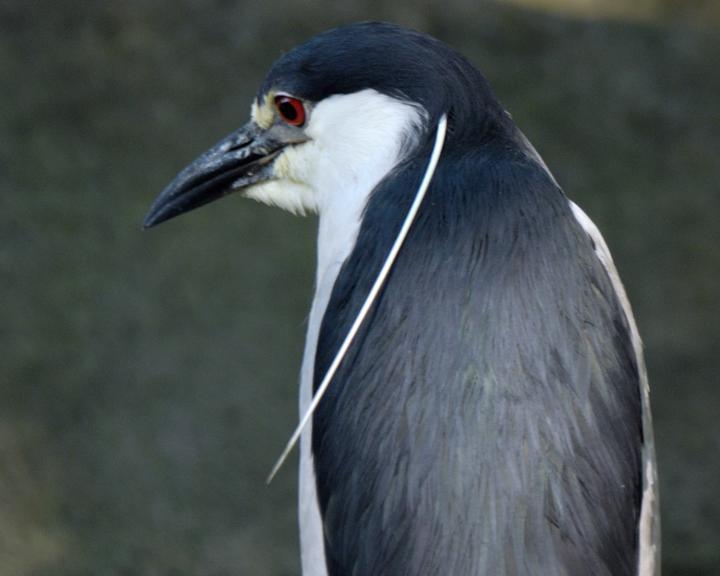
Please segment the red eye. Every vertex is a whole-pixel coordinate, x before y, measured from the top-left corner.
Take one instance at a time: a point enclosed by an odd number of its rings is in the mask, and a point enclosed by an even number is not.
[[[301,100],[289,96],[279,95],[274,98],[275,105],[279,115],[285,122],[293,126],[301,126],[305,123],[306,117],[305,108]]]

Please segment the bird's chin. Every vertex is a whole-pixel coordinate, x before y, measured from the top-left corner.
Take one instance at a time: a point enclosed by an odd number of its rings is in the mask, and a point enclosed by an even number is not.
[[[308,185],[300,182],[283,179],[272,179],[252,185],[244,191],[244,196],[270,206],[275,206],[297,215],[304,215],[317,212],[317,198],[314,189]]]

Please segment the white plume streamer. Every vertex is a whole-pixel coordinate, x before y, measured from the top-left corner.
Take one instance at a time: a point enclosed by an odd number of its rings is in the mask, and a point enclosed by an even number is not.
[[[433,176],[444,145],[447,126],[447,117],[443,114],[438,123],[435,141],[431,156],[422,181],[401,228],[387,257],[366,299],[335,357],[313,397],[311,403],[293,433],[281,455],[272,469],[266,483],[270,483],[286,460],[289,454],[299,439],[303,430],[319,404],[368,313],[375,301],[392,267],[420,207]]]

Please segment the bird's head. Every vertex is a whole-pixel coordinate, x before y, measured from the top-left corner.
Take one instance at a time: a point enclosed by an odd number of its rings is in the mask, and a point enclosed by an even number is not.
[[[155,201],[144,222],[147,228],[238,190],[245,196],[298,213],[332,211],[339,201],[361,206],[374,187],[398,162],[429,145],[437,119],[444,113],[449,114],[451,135],[447,142],[482,133],[505,117],[483,78],[460,54],[429,36],[390,24],[365,22],[334,29],[317,36],[280,58],[271,68],[251,106],[251,119],[246,125],[226,137],[180,172]]]

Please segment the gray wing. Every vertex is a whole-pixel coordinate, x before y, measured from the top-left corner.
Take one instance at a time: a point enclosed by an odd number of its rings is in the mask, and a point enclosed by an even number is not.
[[[641,340],[630,304],[606,243],[597,227],[579,206],[570,201],[570,205],[575,217],[592,241],[597,255],[608,274],[621,304],[631,330],[632,340],[640,377],[643,425],[643,446],[642,450],[643,484],[641,512],[638,530],[639,536],[638,576],[658,576],[661,571],[660,551],[661,545],[658,483],[653,431],[649,397],[649,386]]]
[[[373,317],[314,416],[312,443],[329,574],[496,574],[507,573],[564,574],[638,574],[638,556],[643,556],[643,576],[656,570],[657,532],[653,511],[654,467],[649,420],[643,437],[643,412],[648,415],[642,359],[634,349],[634,329],[622,309],[623,293],[613,286],[611,270],[596,250],[605,244],[586,235],[588,228],[555,185],[512,149],[485,150],[482,163],[465,158],[445,165],[447,187],[434,187],[398,260]],[[324,373],[377,272],[373,266],[387,251],[395,224],[406,212],[396,194],[381,189],[372,199],[355,248],[338,277],[320,332],[315,373]],[[388,190],[410,188],[416,180],[401,171],[387,185]]]

